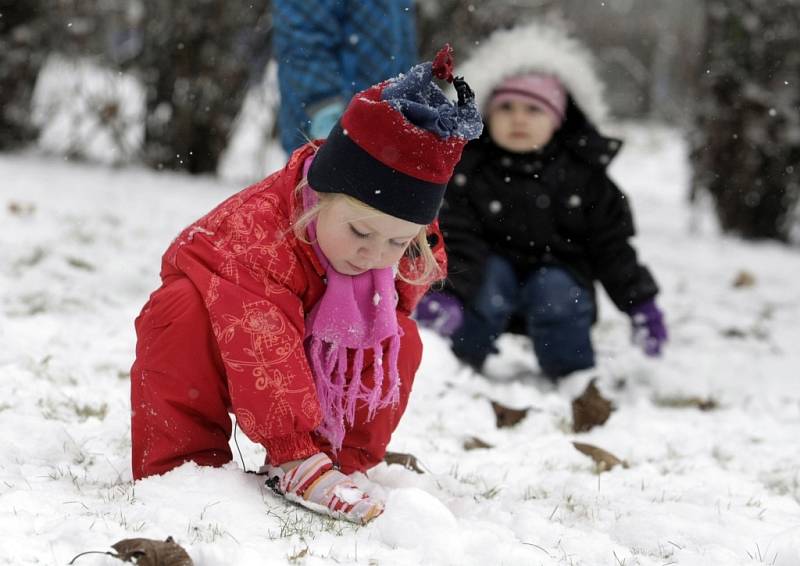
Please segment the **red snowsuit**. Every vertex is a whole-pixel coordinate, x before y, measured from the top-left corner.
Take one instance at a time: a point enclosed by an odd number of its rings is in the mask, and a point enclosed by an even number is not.
[[[272,465],[307,457],[321,450],[327,452],[345,473],[371,468],[382,460],[391,435],[405,409],[423,349],[415,323],[408,317],[428,286],[396,283],[399,299],[396,316],[403,333],[398,366],[401,381],[400,404],[379,411],[369,423],[363,406],[357,412],[354,427],[348,427],[341,451],[334,455],[325,439],[313,432],[321,420],[321,411],[303,345],[305,317],[325,291],[324,273],[311,246],[297,239],[291,227],[297,205],[295,189],[302,176],[302,163],[314,151],[308,145],[296,151],[284,169],[228,198],[208,214],[181,232],[162,257],[161,287],[153,293],[136,321],[137,338],[136,358],[131,371],[132,436],[132,466],[134,479],[166,472],[189,460],[216,467],[230,461],[231,411],[250,440],[264,445]],[[446,264],[441,235],[433,224],[434,253],[443,269]],[[364,369],[365,385],[371,384],[372,356],[365,352]],[[404,256],[398,269],[409,274],[411,260]]]

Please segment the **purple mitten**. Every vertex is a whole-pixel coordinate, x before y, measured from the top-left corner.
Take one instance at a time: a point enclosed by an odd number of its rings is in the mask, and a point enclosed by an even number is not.
[[[432,329],[441,335],[447,337],[451,336],[461,325],[463,321],[463,308],[460,300],[450,294],[441,292],[429,292],[420,300],[415,313],[415,318],[421,326]]]
[[[631,318],[633,333],[633,342],[641,346],[645,354],[652,357],[660,355],[663,343],[667,340],[668,335],[664,320],[663,313],[657,306],[654,299],[650,299],[631,308],[628,313]]]

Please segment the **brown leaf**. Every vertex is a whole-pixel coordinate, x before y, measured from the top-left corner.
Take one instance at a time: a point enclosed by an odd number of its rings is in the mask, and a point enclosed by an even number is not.
[[[530,408],[520,409],[515,409],[507,407],[495,401],[491,401],[492,407],[496,416],[496,424],[497,428],[504,428],[511,427],[515,425],[525,418]]]
[[[696,408],[702,411],[710,411],[719,408],[719,403],[713,398],[702,398],[693,396],[691,397],[656,397],[653,401],[656,406],[672,408]]]
[[[384,461],[389,465],[395,464],[400,465],[409,470],[414,471],[420,474],[424,473],[420,466],[420,463],[414,455],[405,453],[393,452],[386,451],[384,458]]]
[[[95,266],[89,262],[81,258],[75,257],[67,257],[66,260],[67,263],[74,268],[92,272],[96,270]]]
[[[722,336],[726,338],[739,339],[747,337],[747,332],[741,329],[733,327],[728,328],[721,331]]]
[[[193,566],[193,562],[190,557],[182,547],[175,543],[171,536],[164,541],[160,541],[142,538],[126,539],[121,540],[111,546],[117,551],[119,559],[128,562],[132,562],[140,566]]]
[[[608,419],[614,408],[612,403],[601,395],[595,384],[596,380],[593,378],[589,383],[583,393],[572,401],[573,427],[573,432],[585,432],[591,430],[593,427],[604,424]]]
[[[591,457],[595,463],[598,473],[607,471],[620,464],[624,468],[628,468],[627,462],[621,460],[609,452],[593,445],[577,442],[572,442],[573,446],[582,453]]]
[[[468,451],[478,449],[484,449],[493,448],[493,445],[490,444],[475,436],[472,436],[464,440],[463,446],[464,450]]]
[[[741,270],[737,275],[732,284],[736,288],[749,288],[755,286],[756,282],[755,276],[750,272],[745,270]]]
[[[32,215],[35,211],[36,207],[33,203],[23,203],[14,201],[8,203],[8,212],[14,215],[23,217]]]

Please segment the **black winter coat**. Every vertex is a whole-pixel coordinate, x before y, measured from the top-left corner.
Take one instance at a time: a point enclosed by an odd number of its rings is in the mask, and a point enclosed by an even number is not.
[[[522,278],[533,269],[549,264],[563,266],[591,291],[594,281],[600,281],[617,307],[623,311],[656,295],[659,289],[649,270],[638,262],[636,252],[628,240],[636,233],[627,198],[607,176],[606,167],[620,149],[620,141],[601,136],[576,105],[570,99],[565,121],[549,144],[539,152],[520,154],[507,152],[493,143],[485,127],[483,137],[468,144],[450,182],[440,214],[440,223],[448,255],[449,275],[445,288],[465,302],[475,295],[481,283],[485,262],[489,255],[499,255],[510,260]]]

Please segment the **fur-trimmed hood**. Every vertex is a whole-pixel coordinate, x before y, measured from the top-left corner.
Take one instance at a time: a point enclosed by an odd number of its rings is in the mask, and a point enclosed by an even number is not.
[[[607,114],[607,107],[604,98],[604,87],[595,70],[592,55],[585,45],[569,35],[563,24],[556,22],[531,21],[526,24],[507,30],[499,30],[493,33],[471,52],[469,58],[462,64],[458,65],[458,74],[462,74],[475,92],[478,108],[483,112],[493,90],[507,77],[533,72],[555,75],[564,84],[574,102],[594,125],[604,121]]]

